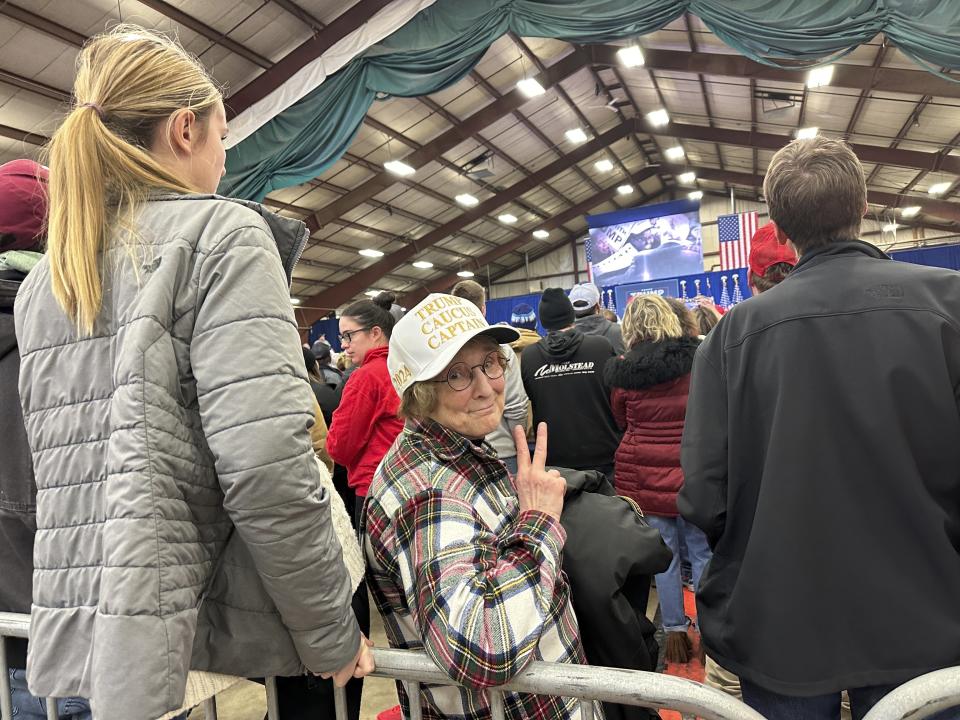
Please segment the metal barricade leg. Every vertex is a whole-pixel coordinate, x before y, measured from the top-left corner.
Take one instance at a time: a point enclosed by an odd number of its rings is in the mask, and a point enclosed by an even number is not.
[[[57,698],[51,697],[46,697],[47,716],[47,720],[59,720],[58,707],[57,702]]]
[[[488,693],[489,701],[491,710],[492,720],[505,720],[505,706],[502,692],[495,690],[489,690]]]
[[[267,706],[267,716],[268,720],[279,720],[279,712],[276,677],[265,678],[265,683]]]
[[[9,670],[6,649],[6,636],[0,636],[0,671],[2,671],[2,675],[0,675],[0,715],[2,715],[2,720],[12,720],[12,693],[10,683]]]
[[[413,681],[403,681],[404,687],[407,693],[410,704],[410,720],[422,720],[422,713],[420,693],[420,683]]]
[[[348,720],[348,705],[345,687],[334,687],[335,716],[336,720]]]

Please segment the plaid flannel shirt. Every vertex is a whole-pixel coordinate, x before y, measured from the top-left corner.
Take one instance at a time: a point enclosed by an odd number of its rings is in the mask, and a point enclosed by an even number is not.
[[[538,511],[521,511],[505,467],[488,444],[480,446],[432,421],[409,421],[377,470],[366,504],[364,539],[369,584],[383,619],[391,647],[424,650],[460,687],[423,684],[421,696],[424,719],[481,720],[491,716],[487,694],[481,689],[506,683],[532,660],[585,663],[566,578],[559,569],[565,534],[558,520]],[[578,700],[508,692],[505,696],[506,717],[513,720],[581,718]],[[409,699],[400,683],[398,689],[405,716],[409,718]]]

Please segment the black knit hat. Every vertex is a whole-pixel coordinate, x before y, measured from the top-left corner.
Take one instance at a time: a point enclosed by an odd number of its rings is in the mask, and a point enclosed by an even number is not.
[[[543,327],[548,330],[558,330],[566,327],[574,323],[575,317],[574,309],[566,293],[561,288],[549,288],[544,290],[539,305],[539,311],[540,321]]]

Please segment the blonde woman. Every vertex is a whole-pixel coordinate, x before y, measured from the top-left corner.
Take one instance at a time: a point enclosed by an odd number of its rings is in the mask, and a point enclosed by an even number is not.
[[[288,292],[290,273],[307,237],[302,224],[272,215],[258,206],[213,196],[224,169],[226,124],[221,94],[199,63],[174,42],[129,25],[92,39],[79,54],[73,106],[50,143],[48,254],[23,284],[15,308],[21,359],[20,393],[39,491],[28,681],[34,695],[89,697],[99,720],[156,718],[181,706],[188,668],[248,676],[299,674],[304,668],[343,683],[372,669],[372,659],[350,608],[351,589],[310,442],[313,405]]]
[[[680,565],[680,537],[686,543],[695,589],[711,553],[702,530],[684,522],[677,511],[677,495],[683,483],[680,452],[692,366],[698,340],[685,333],[675,312],[665,300],[656,295],[639,295],[626,308],[622,326],[627,353],[608,362],[604,374],[606,383],[612,388],[611,403],[616,421],[625,432],[616,453],[615,482],[617,493],[632,498],[640,505],[652,526],[658,527],[674,558],[666,571],[655,576],[666,638],[665,656],[668,662],[688,662],[692,647],[687,632],[688,620],[684,611]]]

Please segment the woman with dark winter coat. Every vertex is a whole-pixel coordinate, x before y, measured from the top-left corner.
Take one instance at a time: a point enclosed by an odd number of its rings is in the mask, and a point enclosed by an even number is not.
[[[612,389],[611,404],[616,421],[625,431],[615,457],[615,483],[617,494],[626,495],[638,503],[652,526],[658,528],[674,556],[669,569],[655,576],[666,638],[666,658],[668,662],[688,662],[691,648],[683,602],[679,545],[682,536],[688,551],[695,589],[711,554],[702,530],[684,522],[677,511],[677,495],[683,483],[680,450],[692,366],[698,340],[686,335],[670,305],[657,295],[638,296],[628,305],[623,321],[623,338],[628,350],[624,355],[610,360],[605,367],[605,381]]]

